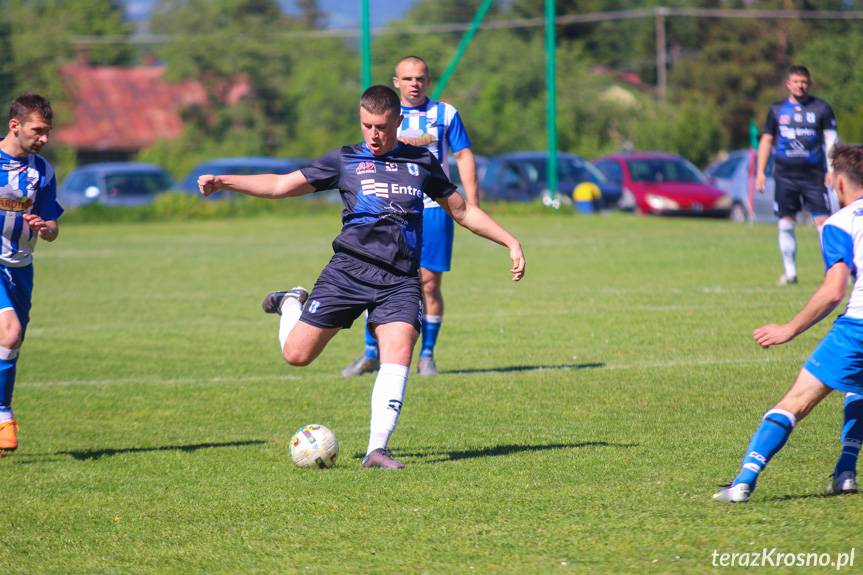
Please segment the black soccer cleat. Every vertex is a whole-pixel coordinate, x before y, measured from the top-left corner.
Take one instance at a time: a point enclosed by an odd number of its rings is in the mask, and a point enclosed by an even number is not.
[[[281,315],[281,306],[286,298],[296,298],[302,306],[307,300],[310,293],[301,286],[297,286],[290,290],[272,292],[265,297],[261,305],[265,313],[276,313]]]

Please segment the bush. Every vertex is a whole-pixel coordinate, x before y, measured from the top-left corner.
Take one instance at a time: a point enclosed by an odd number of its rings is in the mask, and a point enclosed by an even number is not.
[[[249,217],[275,213],[290,215],[301,215],[326,212],[340,213],[341,205],[322,197],[309,196],[281,201],[268,200],[243,196],[234,196],[227,200],[205,200],[196,196],[173,192],[160,195],[152,204],[134,207],[117,207],[96,203],[90,204],[69,210],[65,213],[62,220],[63,224],[127,222],[148,222],[153,221],[222,219],[236,217]]]

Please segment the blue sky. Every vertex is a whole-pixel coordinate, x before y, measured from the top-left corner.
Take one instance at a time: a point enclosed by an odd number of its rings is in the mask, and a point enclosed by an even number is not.
[[[360,0],[319,0],[319,8],[327,14],[327,24],[329,28],[337,29],[346,28],[354,28],[360,25],[362,4]],[[400,19],[417,0],[370,0],[369,4],[372,27],[382,27],[391,19]],[[133,21],[139,21],[146,20],[150,11],[156,4],[158,0],[125,0],[129,17]],[[296,2],[292,0],[279,0],[279,3],[287,13],[296,12]]]

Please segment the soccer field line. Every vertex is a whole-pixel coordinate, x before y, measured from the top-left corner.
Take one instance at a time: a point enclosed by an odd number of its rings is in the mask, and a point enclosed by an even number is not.
[[[99,379],[64,381],[48,381],[38,382],[18,381],[15,386],[24,387],[58,387],[73,386],[126,385],[152,384],[163,385],[206,383],[256,383],[266,381],[296,381],[304,379],[304,376],[282,374],[284,375],[267,375],[238,378],[217,377],[211,378],[194,378],[190,377],[176,378],[141,377],[110,379]]]
[[[802,364],[809,355],[802,355],[798,357],[786,357],[782,358],[764,357],[733,358],[725,359],[707,358],[629,363],[603,363],[599,362],[582,365],[544,365],[520,367],[516,370],[510,367],[457,369],[450,375],[463,375],[471,373],[515,373],[559,371],[576,371],[585,369],[614,370],[656,369],[714,365],[733,365],[779,363]],[[17,386],[30,388],[113,385],[161,385],[227,383],[250,383],[331,379],[344,379],[339,373],[325,374],[317,372],[308,375],[298,374],[264,375],[239,378],[216,377],[212,378],[202,378],[184,377],[180,378],[138,377],[111,379],[97,379],[66,381],[18,381]],[[447,371],[443,370],[440,375],[447,375]]]

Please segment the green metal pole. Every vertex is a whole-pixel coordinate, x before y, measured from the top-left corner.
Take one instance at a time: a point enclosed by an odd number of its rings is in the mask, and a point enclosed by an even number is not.
[[[448,81],[468,46],[491,4],[494,0],[485,0],[473,19],[471,26],[462,39],[458,48],[450,63],[441,78],[437,83],[430,99],[436,100],[444,89]]]
[[[548,144],[547,179],[552,207],[558,208],[560,204],[556,198],[558,185],[557,139],[556,112],[556,77],[555,54],[556,40],[555,17],[556,12],[555,5],[555,0],[546,0],[546,40],[547,64],[546,69],[547,91],[547,124]]]
[[[363,92],[371,85],[371,45],[369,0],[362,0],[362,80]]]

